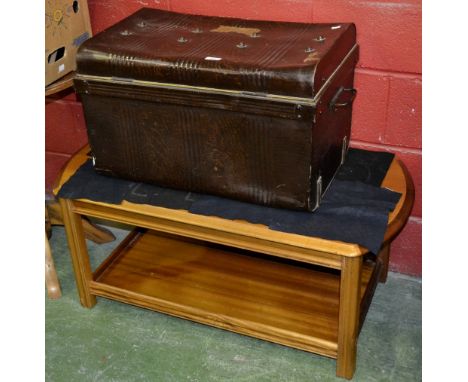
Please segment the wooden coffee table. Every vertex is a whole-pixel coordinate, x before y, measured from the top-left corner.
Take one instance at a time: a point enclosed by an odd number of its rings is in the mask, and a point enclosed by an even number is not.
[[[390,243],[402,228],[409,216],[414,197],[414,189],[410,176],[402,163],[395,158],[381,186],[403,193],[400,201],[390,216],[384,244],[378,256],[371,256],[365,248],[355,244],[274,231],[265,226],[246,222],[193,214],[186,211],[125,202],[116,205],[88,200],[60,199],[81,305],[90,308],[96,304],[96,296],[108,298],[326,356],[337,359],[336,376],[351,379],[355,371],[357,338],[378,281],[385,282],[388,269]],[[84,215],[137,226],[95,271],[91,270],[81,218]],[[73,156],[65,168],[54,190],[54,194],[86,160],[90,148],[86,147]]]

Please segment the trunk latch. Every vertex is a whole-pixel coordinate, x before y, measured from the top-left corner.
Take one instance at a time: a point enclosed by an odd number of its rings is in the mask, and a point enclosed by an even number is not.
[[[316,204],[314,210],[318,208],[320,204],[322,197],[322,177],[321,175],[317,178],[316,185]]]

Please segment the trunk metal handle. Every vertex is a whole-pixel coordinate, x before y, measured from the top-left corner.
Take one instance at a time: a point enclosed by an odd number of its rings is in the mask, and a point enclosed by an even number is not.
[[[357,94],[357,90],[353,88],[344,88],[342,85],[337,91],[331,100],[329,104],[329,110],[334,112],[337,108],[344,107],[351,105],[355,98]],[[339,103],[337,102],[343,92],[348,92],[352,93],[348,101]]]

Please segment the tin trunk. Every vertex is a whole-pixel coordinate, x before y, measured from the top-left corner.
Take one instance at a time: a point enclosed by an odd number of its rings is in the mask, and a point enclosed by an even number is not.
[[[167,187],[217,195],[270,206],[313,211],[345,157],[350,135],[352,101],[356,93],[353,87],[354,70],[358,55],[354,24],[310,24],[258,21],[188,15],[150,9],[143,9],[85,42],[78,51],[75,88],[82,98],[90,143],[97,172]]]

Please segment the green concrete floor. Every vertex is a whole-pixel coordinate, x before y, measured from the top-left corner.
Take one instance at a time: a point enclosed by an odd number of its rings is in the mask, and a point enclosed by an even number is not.
[[[55,227],[50,241],[63,295],[59,300],[50,300],[46,297],[45,307],[46,369],[46,382],[100,381],[169,381],[200,381],[345,381],[335,377],[335,360],[244,336],[101,298],[93,309],[84,309],[79,303],[63,227]],[[387,284],[379,284],[359,338],[357,365],[354,381],[399,381],[412,382],[421,380],[421,280],[390,272]],[[93,267],[97,266],[126,234],[125,230],[113,228],[118,240],[104,245],[88,244]]]

